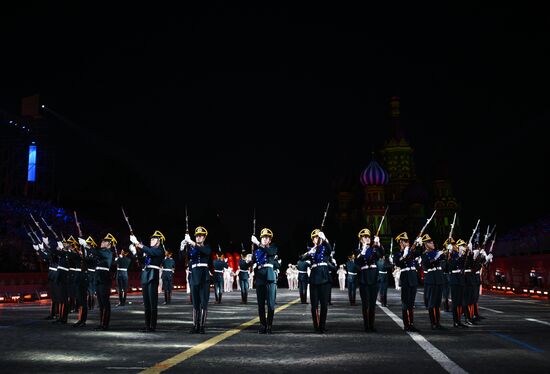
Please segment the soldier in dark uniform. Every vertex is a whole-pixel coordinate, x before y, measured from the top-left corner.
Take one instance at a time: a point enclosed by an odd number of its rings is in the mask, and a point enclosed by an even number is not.
[[[214,282],[215,300],[216,304],[221,304],[222,296],[224,288],[224,269],[228,268],[227,262],[223,260],[223,254],[219,251],[216,256],[218,257],[213,261],[214,275],[213,273]]]
[[[131,252],[122,249],[119,255],[114,260],[117,266],[117,270],[116,274],[117,278],[117,289],[119,297],[119,302],[116,306],[124,306],[126,303],[128,284],[129,277],[128,275],[128,271],[131,265],[132,257],[128,255]]]
[[[442,297],[442,288],[444,280],[443,270],[441,266],[442,256],[443,252],[435,250],[434,242],[428,234],[424,234],[422,237],[423,244],[426,250],[422,256],[422,265],[424,272],[424,298],[425,306],[428,310],[432,330],[433,329],[442,329],[440,322],[440,308]]]
[[[355,254],[352,253],[348,258],[348,260],[344,267],[347,273],[346,276],[346,281],[348,289],[348,296],[351,307],[352,306],[356,305],[356,292],[357,284],[356,282],[357,274],[360,268],[356,265],[355,260]]]
[[[33,247],[36,251],[40,259],[48,264],[48,286],[51,299],[50,310],[49,315],[44,319],[51,320],[55,320],[59,314],[59,298],[56,284],[57,276],[57,255],[50,251],[49,242],[48,237],[43,237],[43,243],[37,244],[33,244]],[[61,242],[58,242],[58,248],[62,248],[63,246]]]
[[[139,242],[134,235],[130,235],[130,240],[135,247],[129,248],[135,256],[136,248],[142,250],[143,254],[141,280],[142,292],[144,302],[145,318],[145,327],[140,331],[145,332],[153,332],[156,330],[158,311],[158,287],[160,276],[160,267],[164,254],[164,245],[165,237],[158,229],[150,236],[150,246],[146,246]]]
[[[88,284],[87,259],[92,256],[88,251],[89,248],[95,248],[97,245],[90,235],[85,241],[83,238],[78,238],[79,247],[75,247],[75,252],[69,253],[69,257],[74,267],[70,272],[74,272],[73,280],[75,291],[75,307],[78,311],[78,318],[77,322],[73,324],[73,327],[85,327],[87,319],[88,311],[87,294]]]
[[[57,256],[59,260],[57,270],[58,268],[57,279],[57,286],[59,301],[59,318],[54,323],[66,324],[68,317],[70,307],[68,297],[68,287],[69,265],[69,254],[71,246],[76,246],[77,242],[71,235],[67,240],[62,249],[58,247],[52,250]]]
[[[320,333],[324,333],[327,331],[326,326],[326,320],[328,312],[328,299],[331,285],[331,279],[329,270],[334,270],[336,269],[330,256],[332,251],[331,246],[323,232],[318,229],[314,229],[310,235],[313,243],[313,247],[309,248],[307,252],[302,256],[302,260],[308,260],[311,262],[310,285],[311,313],[313,322],[314,330]],[[320,314],[319,311],[319,304],[320,306]]]
[[[392,272],[392,265],[384,253],[382,257],[377,261],[378,271],[378,280],[379,288],[380,302],[382,306],[387,307],[387,292],[389,281],[389,277]]]
[[[171,297],[173,286],[173,278],[175,270],[175,261],[172,257],[172,253],[169,249],[165,249],[165,257],[161,263],[162,271],[162,288],[164,292],[164,297],[165,299],[163,305],[171,304]]]
[[[445,312],[450,312],[449,302],[450,292],[450,268],[448,260],[449,255],[448,250],[449,252],[448,246],[450,242],[448,238],[443,245],[445,251],[444,256],[440,257],[440,262],[443,272],[443,278],[442,293],[444,301],[444,308]],[[451,242],[454,243],[454,240],[451,239]],[[449,247],[452,248],[452,245]]]
[[[464,291],[463,310],[465,321],[467,325],[472,325],[476,323],[473,321],[474,297],[474,274],[473,270],[474,264],[472,248],[472,243],[468,243],[465,248],[465,252],[464,271]]]
[[[399,282],[401,287],[402,317],[405,331],[419,332],[418,330],[414,325],[414,306],[418,283],[417,271],[416,270],[415,249],[417,242],[416,240],[412,247],[409,246],[410,241],[406,232],[403,232],[394,239],[399,243],[400,250],[394,256],[394,264],[401,269]]]
[[[240,290],[241,290],[241,301],[243,304],[247,304],[247,300],[249,284],[249,271],[252,261],[252,255],[248,254],[245,258],[241,257],[239,261],[238,267],[239,269],[238,273]],[[244,256],[244,251],[243,254]]]
[[[298,283],[300,298],[302,304],[307,304],[307,289],[309,282],[308,268],[311,266],[311,261],[307,260],[299,259],[297,263],[298,279]]]
[[[276,294],[276,276],[274,267],[276,266],[275,256],[277,255],[277,248],[271,244],[273,236],[273,232],[267,228],[261,229],[260,238],[261,242],[253,235],[251,240],[258,247],[254,250],[253,257],[253,265],[255,273],[258,308],[259,317],[261,326],[258,333],[264,334],[266,333],[271,334],[274,314],[275,310]],[[266,318],[266,312],[265,307],[266,301],[268,309]]]
[[[78,249],[79,244],[77,241],[75,244],[70,246],[70,250],[68,256],[68,262],[69,270],[67,280],[67,291],[69,308],[69,312],[71,313],[75,312],[77,307],[76,302],[78,284],[80,280],[81,271],[80,262],[81,256],[79,248]]]
[[[358,233],[358,237],[360,241],[360,252],[358,252],[355,262],[360,269],[359,281],[360,293],[362,304],[362,312],[364,324],[364,330],[367,332],[375,332],[374,324],[375,316],[376,301],[378,293],[378,269],[377,262],[383,255],[384,251],[380,244],[379,238],[375,236],[374,244],[371,247],[371,234],[369,229],[365,228]]]
[[[461,321],[462,312],[464,297],[464,287],[465,283],[463,270],[464,266],[465,258],[464,254],[459,252],[459,246],[464,248],[465,243],[461,238],[454,244],[452,240],[448,245],[449,251],[449,258],[450,282],[452,303],[453,315],[453,327],[467,327]]]
[[[486,261],[486,253],[484,249],[476,248],[473,252],[473,264],[472,268],[474,289],[473,292],[473,320],[476,322],[484,318],[479,315],[479,309],[478,305],[480,293],[481,283],[481,270],[483,265]]]
[[[96,284],[96,273],[97,259],[94,255],[89,255],[86,259],[87,272],[88,276],[87,298],[88,310],[93,310],[95,306]]]
[[[191,291],[193,307],[193,326],[190,333],[205,333],[205,324],[207,316],[209,293],[210,295],[210,284],[209,261],[211,253],[211,248],[204,242],[208,233],[205,227],[199,226],[195,230],[195,241],[191,240],[190,236],[186,234],[184,239],[181,244],[180,249],[182,251],[187,250],[188,261],[191,271],[191,282],[192,291]],[[186,247],[189,243],[189,248]]]
[[[110,296],[112,280],[110,270],[113,260],[113,254],[112,250],[116,250],[116,245],[117,241],[112,234],[108,233],[101,242],[99,249],[91,247],[90,252],[95,258],[97,264],[95,269],[96,279],[96,289],[98,301],[100,318],[100,323],[94,330],[107,330],[109,326],[111,310],[110,300]]]

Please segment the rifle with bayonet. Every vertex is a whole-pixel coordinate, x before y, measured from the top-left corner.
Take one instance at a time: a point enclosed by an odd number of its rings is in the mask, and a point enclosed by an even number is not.
[[[490,226],[488,226],[487,230],[487,234],[486,232],[483,243],[483,247],[484,249],[490,237],[493,235],[496,228],[496,223],[495,225],[491,231],[489,231]]]
[[[434,217],[437,210],[434,210],[430,218],[428,218],[426,222],[422,228],[417,236],[417,238],[422,237],[423,234],[427,227]],[[416,240],[415,240],[410,249],[410,250],[409,254],[413,253],[415,248],[416,248]]]
[[[254,207],[253,216],[253,226],[252,235],[255,236],[256,234],[256,212]],[[254,254],[254,243],[252,243],[251,246],[251,253]]]
[[[41,221],[42,220],[44,224],[54,236],[56,241],[59,241],[59,238],[57,234],[53,229],[52,226],[48,225],[44,218],[45,217],[41,217]]]
[[[321,225],[320,230],[323,231],[324,226],[327,214],[329,209],[330,203],[329,201],[327,204],[327,205],[326,209],[325,209]]]
[[[36,226],[39,230],[42,236],[42,237],[46,237],[45,233],[39,224],[34,217],[32,213],[30,213],[30,216],[32,220],[35,224]]]
[[[32,231],[32,227],[30,232],[29,230],[28,230],[26,226],[27,225],[23,225],[26,235],[30,238],[33,245],[36,245],[40,243],[40,241],[37,243],[31,232]]]
[[[379,233],[382,227],[383,222],[386,217],[389,207],[389,205],[386,209],[384,214],[381,220],[377,229],[376,234],[375,236],[379,236]]]
[[[74,215],[75,223],[77,228],[78,236],[81,238],[83,238],[83,235],[80,222],[79,221],[77,216],[77,212],[75,211],[74,210]]]

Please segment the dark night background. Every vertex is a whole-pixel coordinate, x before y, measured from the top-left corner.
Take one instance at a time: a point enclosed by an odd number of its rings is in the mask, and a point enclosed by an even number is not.
[[[82,215],[113,225],[114,232],[127,233],[119,209],[123,203],[141,239],[157,228],[165,232],[170,246],[176,246],[183,237],[185,204],[189,206],[191,225],[204,224],[218,241],[243,240],[248,248],[253,207],[257,209],[258,227],[270,226],[284,251],[301,252],[313,228],[319,226],[326,203],[333,198],[333,182],[340,174],[364,168],[390,135],[389,118],[391,96],[401,97],[402,124],[414,150],[418,176],[429,181],[439,164],[447,165],[466,228],[480,218],[486,223],[496,223],[502,232],[547,215],[548,105],[549,69],[548,18],[541,10],[515,7],[467,8],[402,6],[350,7],[292,6],[238,7],[228,2],[216,2],[205,8],[178,8],[168,5],[99,5],[95,2],[63,4],[21,3],[2,4],[0,28],[2,35],[2,83],[0,89],[0,107],[17,114],[21,97],[39,93],[43,103],[68,120],[62,121],[50,114],[58,146],[57,173],[65,176],[54,199],[64,207],[80,209]],[[330,219],[326,231],[330,239]]]

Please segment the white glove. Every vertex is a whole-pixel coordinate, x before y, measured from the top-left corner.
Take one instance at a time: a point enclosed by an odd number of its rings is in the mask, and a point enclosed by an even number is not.
[[[251,238],[252,243],[258,246],[260,245],[260,243],[256,237],[254,236],[256,235],[252,235]]]
[[[407,257],[409,253],[409,247],[406,247],[404,251],[403,257]]]
[[[422,257],[418,257],[416,260],[419,266],[420,264],[421,266],[422,261]]]
[[[471,251],[472,249],[472,243],[468,243],[467,246],[468,250]]]
[[[421,237],[417,237],[415,240],[416,245],[418,246],[422,246],[422,239]]]
[[[487,262],[491,262],[493,258],[493,254],[491,253],[487,255],[486,260]]]
[[[481,255],[486,257],[487,255],[486,251],[484,250],[486,249],[481,249],[480,252]]]
[[[86,241],[82,238],[79,237],[78,240],[79,244],[84,247],[88,246],[87,245]]]
[[[39,243],[38,246],[40,250],[44,250],[44,244],[43,243]]]
[[[57,247],[59,250],[63,249],[63,243],[61,241],[57,241]]]
[[[437,260],[442,254],[442,252],[440,251],[438,251],[434,259]]]
[[[228,262],[228,258],[224,258],[224,262],[228,263],[226,262]]]
[[[134,235],[130,235],[130,239],[131,243],[135,245],[139,244],[139,242],[136,236]]]
[[[380,246],[380,238],[378,236],[374,236],[374,245],[379,246]]]
[[[39,246],[35,244],[33,244],[33,247],[35,251],[39,251]]]
[[[325,234],[321,231],[318,233],[318,237],[323,240],[326,241],[327,241]]]
[[[312,255],[316,253],[316,247],[311,248],[308,252],[308,254]]]
[[[473,251],[473,257],[475,260],[478,256],[480,252],[481,251],[477,249]]]
[[[447,244],[446,248],[447,248],[448,251],[451,251],[453,247],[452,244]]]
[[[136,248],[134,244],[130,244],[129,247],[130,252],[134,255],[136,255],[137,251]]]
[[[363,248],[360,254],[363,256],[367,255],[366,254],[367,248],[365,248],[367,247]]]
[[[47,237],[43,237],[42,239],[44,244],[47,246],[49,246],[49,239]]]
[[[336,261],[333,257],[332,262],[334,265],[337,265]]]

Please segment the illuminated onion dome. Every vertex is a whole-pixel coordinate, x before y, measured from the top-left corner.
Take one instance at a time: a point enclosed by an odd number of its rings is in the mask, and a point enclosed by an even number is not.
[[[386,170],[376,161],[372,160],[369,164],[363,171],[360,177],[360,181],[363,186],[372,185],[386,185],[389,181],[389,176]]]

